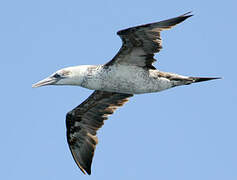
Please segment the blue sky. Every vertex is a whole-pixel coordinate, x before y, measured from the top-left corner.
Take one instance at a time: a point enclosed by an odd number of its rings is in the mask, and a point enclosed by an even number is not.
[[[68,179],[131,179],[194,180],[224,180],[237,180],[237,146],[236,142],[237,132],[237,96],[236,69],[237,65],[236,52],[237,33],[236,12],[236,1],[232,0],[218,1],[191,1],[185,0],[173,1],[169,0],[165,1],[150,0],[142,1],[110,1],[106,0],[94,1],[65,1],[57,0],[48,1],[13,0],[0,2],[0,43],[1,89],[0,98],[1,114],[0,139],[1,143],[0,158],[0,179],[49,179],[53,180]],[[81,173],[74,162],[66,142],[65,130],[65,114],[79,104],[93,92],[79,87],[44,87],[36,89],[31,88],[32,84],[63,67],[84,64],[102,64],[110,60],[117,52],[121,45],[121,41],[116,34],[118,30],[132,26],[162,20],[180,15],[189,11],[193,11],[194,16],[190,18],[170,31],[162,32],[163,44],[163,50],[155,57],[158,61],[155,65],[159,70],[194,76],[221,76],[222,80],[210,81],[177,88],[154,94],[138,95],[130,99],[129,103],[115,112],[98,132],[99,141],[92,166],[92,176],[86,176]]]

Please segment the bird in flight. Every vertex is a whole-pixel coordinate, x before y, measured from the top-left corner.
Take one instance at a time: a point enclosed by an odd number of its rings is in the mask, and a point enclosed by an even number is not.
[[[96,145],[98,141],[96,134],[98,129],[103,125],[105,120],[119,107],[123,105],[131,97],[135,94],[151,93],[161,91],[178,86],[187,85],[198,82],[211,80],[219,78],[185,76],[161,71],[156,69],[153,65],[155,61],[154,54],[160,51],[162,47],[162,41],[160,35],[161,30],[167,30],[187,19],[192,16],[190,12],[180,16],[166,20],[125,29],[117,32],[122,40],[122,46],[119,51],[112,60],[103,65],[84,65],[64,68],[55,72],[50,76],[32,85],[32,87],[38,87],[48,85],[71,85],[80,86],[88,89],[95,90],[84,102],[66,114],[67,140],[70,150],[75,161],[78,166],[83,173],[91,174],[91,165]]]

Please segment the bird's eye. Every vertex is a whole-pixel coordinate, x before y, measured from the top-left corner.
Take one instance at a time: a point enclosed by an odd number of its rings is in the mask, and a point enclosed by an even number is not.
[[[57,73],[52,76],[55,78],[60,78],[61,76]]]

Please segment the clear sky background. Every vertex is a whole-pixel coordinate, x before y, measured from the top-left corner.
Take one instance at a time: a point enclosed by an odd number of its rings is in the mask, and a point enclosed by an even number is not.
[[[237,4],[234,0],[217,1],[195,0],[197,1],[183,0],[175,1],[171,0],[161,1],[157,0],[131,1],[124,0],[116,1],[103,0],[97,1],[81,1],[43,0],[39,1],[23,0],[0,1],[0,46],[1,88],[0,99],[1,115],[0,138],[1,145],[0,152],[0,179],[32,179],[37,180],[48,179],[52,180],[71,179],[109,180],[133,179],[140,180],[144,179],[179,180],[237,180],[237,92],[236,69],[237,65],[236,50],[237,14],[236,10]],[[84,64],[102,64],[110,60],[117,52],[121,45],[121,41],[116,34],[118,30],[132,26],[162,20],[180,15],[189,11],[193,11],[194,16],[169,31],[162,32],[163,44],[163,50],[155,56],[158,61],[155,65],[159,70],[194,76],[221,76],[222,80],[206,82],[175,88],[159,93],[140,95],[134,97],[105,122],[104,127],[98,131],[99,143],[97,147],[92,166],[92,176],[84,176],[75,164],[67,145],[65,131],[65,114],[79,104],[93,92],[79,87],[44,87],[36,89],[31,88],[32,84],[46,77],[58,69],[69,66]]]

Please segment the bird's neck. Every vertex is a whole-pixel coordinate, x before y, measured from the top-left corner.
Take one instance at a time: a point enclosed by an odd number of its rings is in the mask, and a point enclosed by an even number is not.
[[[91,65],[80,65],[82,66],[77,66],[71,67],[72,76],[69,79],[69,83],[71,83],[67,85],[85,86],[84,85],[88,79],[89,78],[95,74],[101,66]]]

